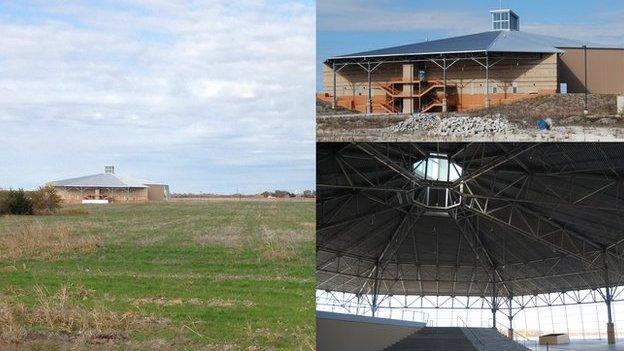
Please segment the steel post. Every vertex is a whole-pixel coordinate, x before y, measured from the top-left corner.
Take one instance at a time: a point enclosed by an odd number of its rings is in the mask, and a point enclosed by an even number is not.
[[[607,315],[608,319],[607,328],[607,336],[609,345],[613,345],[616,343],[614,325],[612,317],[612,294],[609,277],[608,266],[608,257],[606,249],[603,253],[604,270],[605,288],[606,292],[604,298],[605,296],[605,302],[607,306]]]
[[[497,302],[496,280],[495,274],[497,268],[493,267],[492,268],[492,303],[493,323],[492,328],[496,329],[497,321],[496,323]]]
[[[588,112],[588,107],[587,98],[588,94],[587,77],[587,46],[583,44],[584,56],[584,85],[585,105],[585,110],[584,108],[586,115]]]
[[[485,107],[488,108],[490,107],[489,92],[489,56],[486,52],[486,56],[485,75],[486,75],[485,82]]]
[[[368,96],[367,113],[369,113],[369,114],[373,112],[372,103],[372,94],[371,73],[371,64],[369,61],[367,67],[368,88]]]
[[[514,338],[513,320],[512,305],[513,296],[509,294],[508,303],[508,317],[509,321],[508,336],[509,339],[513,340]]]
[[[332,108],[335,109],[337,105],[337,101],[336,90],[337,90],[336,83],[337,77],[336,67],[335,63],[332,63],[333,79],[333,97]]]
[[[443,60],[443,70],[444,90],[444,95],[443,99],[442,112],[447,112],[447,61],[445,57]]]

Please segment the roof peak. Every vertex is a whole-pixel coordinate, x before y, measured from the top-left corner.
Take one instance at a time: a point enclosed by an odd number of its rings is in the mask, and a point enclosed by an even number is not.
[[[432,55],[451,53],[484,52],[513,52],[536,53],[563,53],[562,48],[582,48],[584,44],[589,48],[618,48],[618,47],[593,43],[588,43],[573,39],[568,39],[547,35],[521,31],[493,30],[482,32],[403,45],[345,55],[330,57],[329,60],[337,60],[349,58],[367,58],[376,57]]]

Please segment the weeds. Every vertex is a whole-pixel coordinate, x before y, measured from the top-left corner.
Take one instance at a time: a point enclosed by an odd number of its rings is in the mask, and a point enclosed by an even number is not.
[[[101,246],[101,242],[100,238],[92,235],[73,235],[71,229],[66,225],[61,223],[49,224],[45,224],[40,221],[33,222],[15,222],[0,232],[0,259],[12,259],[35,258],[51,260],[57,260],[62,253],[82,253],[91,251]]]
[[[0,343],[7,344],[12,344],[40,339],[49,340],[66,340],[76,344],[91,344],[120,342],[127,339],[127,333],[169,324],[168,320],[154,318],[140,315],[135,312],[116,312],[108,310],[101,306],[89,308],[82,306],[78,303],[82,298],[82,288],[72,288],[66,285],[62,286],[56,292],[51,293],[42,286],[36,285],[33,292],[36,301],[33,306],[29,307],[15,299],[3,298],[0,302]]]

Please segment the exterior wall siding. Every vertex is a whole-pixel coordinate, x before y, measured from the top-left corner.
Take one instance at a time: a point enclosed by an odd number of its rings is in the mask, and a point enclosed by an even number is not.
[[[587,78],[588,92],[595,94],[624,94],[624,49],[587,49]],[[569,93],[583,93],[585,89],[584,87],[585,77],[585,61],[583,49],[565,49],[565,54],[560,55],[559,62],[559,82],[567,83]]]
[[[502,61],[493,66],[490,70],[489,86],[491,103],[495,104],[529,97],[538,94],[551,94],[557,92],[557,55],[516,54],[523,59]],[[455,99],[458,110],[463,110],[483,107],[485,103],[485,69],[475,62],[463,60],[454,64],[447,72],[447,83],[456,85]],[[356,65],[350,65],[341,69],[336,76],[336,93],[340,106],[362,112],[366,111],[366,102],[368,94],[367,74],[362,68]],[[372,73],[372,89],[373,101],[384,101],[386,93],[380,86],[389,82],[402,80],[403,72],[403,63],[381,65]],[[323,73],[323,91],[318,97],[330,102],[333,93],[333,74],[330,66],[324,64]],[[443,71],[432,62],[420,63],[426,72],[426,80],[443,80]],[[414,74],[417,75],[419,63],[414,63]],[[495,86],[498,93],[492,93]],[[513,91],[515,85],[517,91]]]
[[[160,185],[149,185],[148,188],[148,200],[151,201],[163,201],[167,200],[165,193],[166,192],[165,187],[166,186]]]
[[[107,198],[109,202],[118,203],[142,203],[148,201],[148,188],[133,188],[129,189],[115,188],[85,188],[81,189],[73,188],[56,187],[57,192],[65,204],[80,204],[83,199],[92,198]]]

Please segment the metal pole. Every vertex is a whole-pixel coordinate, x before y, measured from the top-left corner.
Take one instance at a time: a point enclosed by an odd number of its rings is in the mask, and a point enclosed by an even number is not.
[[[486,108],[489,108],[490,107],[489,96],[489,56],[487,52],[486,54],[486,67],[485,65],[486,73],[486,80],[485,85],[486,91],[485,102]]]
[[[508,315],[509,321],[508,336],[512,341],[514,338],[513,319],[512,306],[512,302],[513,296],[510,294],[508,298]]]
[[[605,282],[606,289],[605,300],[607,307],[607,317],[608,315],[607,331],[608,345],[615,345],[615,339],[614,326],[612,318],[612,311],[611,306],[612,298],[608,269],[608,257],[607,252],[608,251],[604,250],[603,255]]]
[[[378,268],[377,266],[375,276],[373,293],[372,310],[372,317],[375,317],[377,308],[378,290]]]
[[[443,107],[443,112],[447,112],[447,67],[446,58],[444,58],[443,61],[443,70],[444,88]]]
[[[497,298],[496,291],[496,287],[495,282],[496,284],[495,277],[495,267],[493,267],[492,272],[492,306],[493,320],[493,324],[492,328],[496,329],[496,318],[497,304],[496,302]]]
[[[368,113],[372,113],[373,112],[372,105],[372,98],[371,79],[371,65],[369,61],[368,64],[367,70],[368,80]]]
[[[584,113],[587,114],[588,112],[588,108],[587,97],[588,93],[587,80],[587,46],[583,44],[584,56],[584,88],[585,100],[585,104]]]
[[[333,64],[332,62],[333,80],[333,97],[332,108],[335,109],[337,105],[337,102],[336,89],[337,91],[336,84],[337,77],[336,68],[335,62]]]

